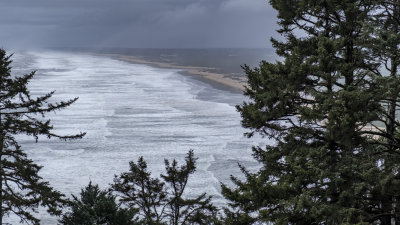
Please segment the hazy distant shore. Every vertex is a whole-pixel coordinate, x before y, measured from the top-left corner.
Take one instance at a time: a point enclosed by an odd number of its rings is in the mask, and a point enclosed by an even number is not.
[[[244,89],[246,82],[244,78],[240,80],[236,78],[229,77],[229,75],[218,73],[211,72],[208,70],[212,70],[215,68],[202,67],[188,66],[174,65],[173,62],[170,63],[153,61],[145,59],[141,59],[135,56],[120,54],[98,54],[100,55],[110,57],[119,60],[131,63],[140,64],[145,64],[161,68],[166,68],[182,70],[185,74],[189,75],[194,78],[206,82],[208,82],[214,86],[224,89],[228,89],[232,91],[242,92],[245,88]]]

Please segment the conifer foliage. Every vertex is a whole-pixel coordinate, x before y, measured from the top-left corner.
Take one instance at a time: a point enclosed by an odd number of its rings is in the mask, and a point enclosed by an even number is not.
[[[257,133],[275,140],[274,144],[254,147],[254,156],[263,165],[257,173],[251,173],[242,168],[247,179],[243,181],[233,178],[236,188],[231,189],[223,184],[223,193],[231,202],[232,209],[227,211],[226,221],[232,224],[246,224],[271,222],[277,224],[383,224],[400,223],[399,179],[400,174],[398,121],[395,117],[399,106],[400,81],[398,72],[399,60],[399,1],[327,0],[270,0],[270,4],[277,10],[280,28],[277,32],[284,37],[283,41],[271,39],[277,53],[284,60],[274,63],[262,62],[259,67],[253,69],[243,66],[248,78],[248,85],[245,91],[250,100],[237,107],[242,117],[242,125],[250,130],[249,137]]]
[[[40,135],[44,135],[49,138],[54,137],[65,139],[74,139],[83,137],[84,133],[68,136],[61,136],[52,132],[53,127],[49,120],[44,120],[46,113],[62,109],[74,103],[77,99],[53,103],[49,102],[54,92],[37,97],[32,97],[27,87],[29,82],[34,76],[35,72],[21,76],[16,76],[11,74],[11,55],[7,55],[3,49],[0,49],[0,202],[1,206],[0,211],[0,224],[3,224],[3,216],[10,214],[16,214],[21,220],[21,222],[33,224],[39,224],[39,220],[35,217],[33,213],[39,206],[47,208],[49,214],[59,215],[64,202],[62,194],[54,190],[38,174],[41,168],[28,158],[15,139],[15,135],[23,134],[33,136],[37,141]]]
[[[149,225],[163,225],[204,224],[214,224],[216,221],[217,208],[211,204],[211,198],[204,193],[194,198],[185,198],[185,189],[190,175],[194,173],[196,168],[196,158],[194,158],[193,151],[189,151],[185,159],[185,164],[179,167],[176,160],[171,161],[165,159],[165,164],[166,174],[161,175],[161,180],[157,178],[152,178],[150,172],[147,171],[147,164],[141,156],[137,163],[130,162],[130,171],[123,173],[119,176],[116,176],[112,188],[120,197],[120,201],[130,208],[138,211],[141,218],[141,223]]]
[[[109,191],[100,190],[99,186],[91,183],[80,192],[80,198],[73,196],[73,200],[69,204],[71,211],[65,214],[60,222],[64,225],[95,225],[99,224],[110,225],[137,225],[142,224],[137,222],[135,216],[137,211],[121,208],[116,202],[116,197]]]

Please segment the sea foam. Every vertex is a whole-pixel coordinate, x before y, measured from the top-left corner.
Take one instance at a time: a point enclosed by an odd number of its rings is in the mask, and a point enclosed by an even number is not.
[[[245,130],[240,126],[240,116],[234,108],[234,104],[240,104],[244,97],[239,94],[215,89],[209,85],[182,75],[176,70],[155,68],[145,65],[132,64],[105,57],[85,54],[58,52],[32,52],[15,55],[13,72],[19,73],[37,70],[37,74],[29,86],[33,95],[40,95],[56,89],[53,100],[58,101],[79,97],[78,101],[66,109],[49,115],[57,133],[65,135],[83,131],[88,133],[82,140],[63,141],[41,137],[37,144],[29,137],[18,136],[23,148],[35,162],[43,166],[40,175],[58,190],[68,195],[79,194],[81,188],[85,186],[91,181],[105,188],[112,182],[114,175],[128,170],[128,162],[136,160],[143,155],[155,177],[164,171],[164,158],[174,159],[182,162],[189,149],[193,149],[198,160],[198,171],[191,177],[187,194],[193,195],[205,192],[216,197],[215,202],[220,206],[224,201],[220,194],[219,182],[229,182],[229,175],[240,175],[237,162],[254,169],[258,166],[251,157],[251,147],[255,142],[244,137]],[[41,214],[42,224],[52,224],[56,220],[45,214]]]

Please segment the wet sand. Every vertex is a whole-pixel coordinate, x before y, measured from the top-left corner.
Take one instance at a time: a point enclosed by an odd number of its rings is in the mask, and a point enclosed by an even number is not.
[[[185,66],[175,65],[171,63],[158,62],[147,60],[140,59],[134,56],[131,56],[119,54],[98,54],[104,56],[123,61],[131,63],[140,64],[145,64],[161,68],[167,68],[181,70],[186,74],[191,76],[196,79],[207,82],[213,83],[218,87],[226,88],[230,89],[234,91],[239,91],[241,92],[245,90],[246,81],[245,79],[241,80],[233,79],[226,75],[217,73],[210,72],[207,70],[212,70],[215,68],[199,67]]]

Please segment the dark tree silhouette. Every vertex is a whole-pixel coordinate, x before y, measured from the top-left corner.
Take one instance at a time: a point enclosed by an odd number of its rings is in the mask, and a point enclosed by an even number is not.
[[[253,147],[254,157],[263,165],[257,173],[251,173],[241,168],[246,177],[244,181],[233,178],[236,188],[231,188],[223,185],[223,193],[231,202],[232,209],[227,211],[227,221],[239,224],[265,223],[280,224],[383,224],[400,223],[400,200],[399,196],[400,172],[400,147],[398,114],[399,106],[400,81],[398,71],[400,63],[399,56],[400,37],[399,30],[400,1],[324,0],[309,1],[305,0],[269,0],[270,4],[278,11],[280,41],[272,38],[272,43],[282,60],[272,63],[263,61],[259,67],[254,69],[244,66],[248,79],[248,85],[244,93],[250,100],[237,107],[242,117],[242,125],[250,130],[249,137],[256,133],[274,139],[274,144]]]
[[[49,103],[54,91],[39,97],[32,97],[27,87],[28,83],[34,77],[35,72],[21,76],[16,76],[11,74],[11,55],[7,55],[3,49],[0,49],[0,202],[1,206],[0,211],[0,224],[3,224],[3,219],[4,215],[15,214],[25,223],[39,224],[39,220],[32,214],[39,206],[45,207],[50,214],[56,215],[60,215],[62,205],[64,202],[62,194],[54,190],[37,174],[41,168],[29,159],[15,139],[15,135],[22,134],[33,136],[37,141],[40,135],[44,135],[48,138],[54,137],[63,139],[64,140],[82,138],[86,133],[67,136],[61,136],[52,132],[53,128],[50,120],[44,120],[46,113],[56,111],[65,108],[75,102],[77,98],[71,100],[54,103]]]
[[[82,190],[80,194],[80,198],[73,196],[73,200],[69,204],[71,211],[63,215],[63,218],[59,221],[64,225],[112,225],[138,225],[143,223],[137,223],[135,216],[137,211],[135,210],[121,208],[119,204],[116,203],[116,197],[109,191],[100,190],[99,186],[90,184]]]
[[[139,158],[138,163],[130,162],[130,171],[123,173],[115,178],[113,188],[120,196],[120,200],[130,208],[138,210],[144,224],[153,225],[169,224],[173,225],[188,224],[215,224],[217,220],[217,209],[211,204],[211,196],[207,197],[206,192],[194,198],[186,198],[183,196],[190,175],[194,173],[196,168],[196,158],[194,158],[193,151],[189,151],[185,160],[185,164],[179,167],[177,161],[173,160],[172,163],[165,159],[165,164],[166,174],[161,175],[162,180],[156,178],[152,178],[150,172],[147,171],[147,165],[143,158]]]

